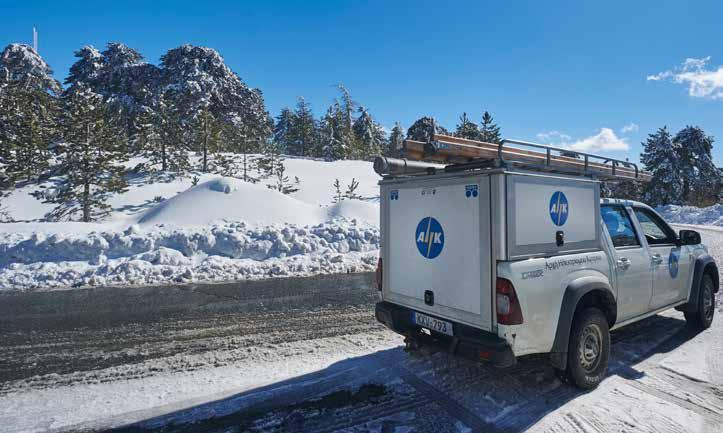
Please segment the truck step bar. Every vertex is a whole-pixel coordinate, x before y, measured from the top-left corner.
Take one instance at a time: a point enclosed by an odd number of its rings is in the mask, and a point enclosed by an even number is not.
[[[459,171],[497,167],[514,167],[525,169],[584,176],[614,181],[634,180],[648,183],[652,175],[639,169],[637,165],[630,162],[598,155],[523,141],[505,139],[500,144],[495,144],[445,135],[435,134],[428,143],[406,139],[403,144],[404,154],[407,160],[394,160],[390,163],[388,157],[386,166],[381,161],[379,167],[387,170],[376,170],[380,174],[396,175],[409,174],[430,174],[441,168],[436,165],[441,163],[446,165],[444,171]],[[409,167],[413,165],[413,170],[403,169],[399,166]],[[427,165],[422,165],[421,161],[428,161]],[[529,150],[530,148],[543,150]]]

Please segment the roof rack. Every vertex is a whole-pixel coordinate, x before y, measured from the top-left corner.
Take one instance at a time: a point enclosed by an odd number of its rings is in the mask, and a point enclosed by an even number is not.
[[[635,163],[593,154],[524,141],[506,139],[498,144],[489,143],[445,135],[434,134],[428,143],[406,139],[403,145],[405,156],[409,159],[419,161],[430,161],[447,164],[445,171],[461,171],[486,168],[491,166],[502,167],[513,167],[550,172],[586,176],[607,180],[635,180],[646,182],[651,181],[651,174],[639,169]],[[542,149],[542,151],[526,149],[526,148]]]

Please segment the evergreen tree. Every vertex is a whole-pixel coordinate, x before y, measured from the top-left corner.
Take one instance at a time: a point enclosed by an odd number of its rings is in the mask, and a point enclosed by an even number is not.
[[[291,194],[299,190],[300,180],[298,177],[295,177],[293,183],[285,173],[286,169],[282,162],[277,168],[273,176],[274,183],[266,185],[268,188],[276,190],[284,194]]]
[[[492,117],[489,112],[485,111],[482,117],[482,121],[479,127],[480,133],[480,141],[488,143],[499,144],[502,139],[500,133],[500,129],[498,125],[494,121]]]
[[[350,154],[353,159],[366,159],[371,156],[380,154],[386,138],[382,129],[373,119],[369,113],[365,108],[360,107],[360,116],[354,121],[353,128],[355,138],[354,142],[355,146]]]
[[[687,126],[676,134],[672,141],[680,159],[682,179],[682,197],[685,203],[697,206],[708,206],[718,201],[723,187],[723,182],[720,171],[713,161],[712,155],[713,137],[709,136],[699,127]]]
[[[257,174],[258,170],[257,157],[251,154],[259,151],[259,144],[254,137],[249,137],[244,128],[244,124],[237,125],[232,122],[226,122],[223,126],[222,136],[233,156],[223,157],[219,158],[218,165],[220,169],[220,173],[225,176],[236,177],[246,182],[255,183],[260,180]]]
[[[194,127],[196,144],[195,148],[201,155],[201,171],[205,173],[209,171],[208,166],[209,153],[215,153],[220,151],[220,142],[222,129],[222,125],[212,113],[208,107],[203,107],[194,120]]]
[[[416,141],[427,142],[431,141],[434,134],[449,135],[449,132],[443,127],[438,124],[434,118],[430,117],[422,117],[413,123],[407,130],[407,139]]]
[[[385,156],[395,157],[399,156],[403,147],[404,135],[403,127],[397,122],[393,128],[390,135],[388,140],[386,142],[386,146],[383,152]]]
[[[349,140],[345,135],[344,122],[344,118],[338,101],[329,107],[325,115],[322,119],[320,131],[321,154],[327,160],[331,161],[345,158],[348,153],[348,147]]]
[[[287,152],[292,155],[307,156],[312,153],[315,147],[316,131],[316,124],[310,106],[303,97],[299,97],[296,108],[291,119],[291,139],[290,147],[287,148]]]
[[[273,130],[273,139],[278,145],[282,151],[291,153],[290,150],[294,147],[292,134],[294,127],[294,113],[287,107],[283,107],[279,115],[276,120]]]
[[[57,119],[59,110],[57,99],[45,90],[34,87],[26,87],[19,82],[15,82],[5,86],[0,92],[0,161],[4,166],[4,175],[0,176],[0,183],[7,184],[22,179],[31,180],[33,176],[38,176],[48,168],[48,146],[58,137]]]
[[[459,122],[456,128],[454,135],[457,137],[473,140],[480,140],[480,132],[478,126],[474,123],[470,121],[465,112],[460,117]]]
[[[106,200],[113,194],[125,191],[128,187],[124,178],[125,168],[121,165],[127,158],[123,144],[123,127],[119,123],[118,112],[111,112],[101,96],[79,86],[64,96],[63,124],[64,128],[64,142],[59,155],[59,164],[65,176],[54,192],[44,194],[45,202],[58,205],[46,217],[53,220],[71,219],[79,213],[82,221],[89,222],[106,216],[111,209]]]
[[[263,146],[262,150],[262,154],[257,161],[257,168],[262,178],[275,177],[284,165],[284,159],[279,144],[274,141],[270,141]]]
[[[671,139],[671,135],[665,126],[653,134],[649,134],[648,139],[643,143],[643,151],[640,157],[641,161],[652,175],[652,180],[647,184],[643,193],[644,201],[653,206],[668,204],[682,204],[682,198],[683,172],[677,146]]]

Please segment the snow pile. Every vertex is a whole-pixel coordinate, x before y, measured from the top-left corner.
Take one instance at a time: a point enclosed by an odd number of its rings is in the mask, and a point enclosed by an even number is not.
[[[664,218],[667,222],[672,223],[698,225],[723,226],[723,204],[716,204],[708,207],[702,208],[691,206],[666,205],[657,208],[657,210]]]
[[[37,232],[27,235],[16,233],[0,233],[0,287],[8,289],[25,289],[94,285],[152,284],[165,282],[214,281],[366,271],[374,270],[380,240],[377,226],[354,220],[339,219],[331,222],[310,226],[289,225],[253,226],[240,222],[225,222],[196,227],[155,226],[147,230],[135,224],[123,232],[110,231],[75,234],[56,233],[49,235]]]

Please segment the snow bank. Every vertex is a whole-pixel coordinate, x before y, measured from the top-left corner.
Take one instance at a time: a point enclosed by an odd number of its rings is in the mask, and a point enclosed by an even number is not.
[[[226,281],[230,280],[373,270],[379,246],[379,232],[375,225],[355,220],[340,219],[312,226],[286,225],[254,226],[239,222],[223,222],[198,227],[162,225],[146,228],[135,224],[123,232],[111,231],[71,234],[34,232],[28,235],[10,232],[0,233],[0,288],[23,290],[41,288],[98,285],[152,284],[173,281]]]
[[[669,223],[700,225],[723,226],[723,204],[716,204],[709,207],[701,208],[690,206],[669,205],[658,207],[657,210]]]

